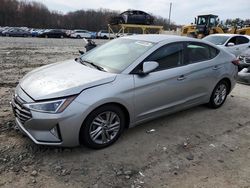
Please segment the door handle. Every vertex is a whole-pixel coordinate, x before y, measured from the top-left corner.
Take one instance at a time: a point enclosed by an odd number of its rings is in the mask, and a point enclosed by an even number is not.
[[[179,81],[186,79],[187,78],[183,75],[180,76],[176,79]]]
[[[213,70],[217,70],[221,68],[221,67],[216,65],[216,66],[213,67]]]

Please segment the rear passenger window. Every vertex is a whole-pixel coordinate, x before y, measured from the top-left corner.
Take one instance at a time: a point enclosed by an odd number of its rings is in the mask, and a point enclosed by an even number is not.
[[[187,63],[189,64],[198,62],[205,61],[212,59],[218,55],[219,52],[220,51],[215,48],[211,46],[205,44],[197,43],[188,43],[186,49]]]
[[[210,51],[210,59],[212,59],[216,57],[218,55],[219,51],[220,50],[215,49],[217,48],[209,47]]]
[[[150,55],[145,61],[155,61],[159,63],[159,67],[154,71],[158,71],[176,67],[183,65],[184,49],[184,45],[181,43],[176,43],[172,44],[166,45],[160,48]]]

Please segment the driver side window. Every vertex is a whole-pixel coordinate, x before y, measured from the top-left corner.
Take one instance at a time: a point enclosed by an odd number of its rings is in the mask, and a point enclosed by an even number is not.
[[[159,63],[159,66],[154,72],[168,69],[176,67],[183,65],[184,50],[184,46],[183,43],[176,43],[172,44],[169,44],[164,46],[160,48],[154,52],[148,57],[147,57],[145,61],[155,61]]]
[[[227,43],[227,47],[229,43],[234,43],[234,45],[238,45],[236,43],[236,37],[232,37]]]

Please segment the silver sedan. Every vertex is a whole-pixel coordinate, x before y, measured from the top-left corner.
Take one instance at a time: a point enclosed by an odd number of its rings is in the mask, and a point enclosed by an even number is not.
[[[97,149],[109,146],[114,143],[125,129],[157,117],[202,104],[207,104],[213,108],[219,108],[225,101],[227,96],[234,87],[237,73],[237,61],[234,56],[212,44],[201,40],[177,36],[159,35],[136,35],[116,39],[92,50],[77,59],[48,65],[34,70],[26,75],[20,82],[16,89],[15,94],[11,103],[14,111],[16,122],[21,131],[37,144],[72,147],[81,144]]]

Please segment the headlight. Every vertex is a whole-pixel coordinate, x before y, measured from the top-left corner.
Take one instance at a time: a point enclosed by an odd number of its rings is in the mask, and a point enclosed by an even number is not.
[[[74,100],[76,96],[72,96],[65,99],[62,99],[50,101],[36,103],[32,103],[24,104],[24,106],[34,111],[50,113],[58,113],[63,112],[70,103]]]

